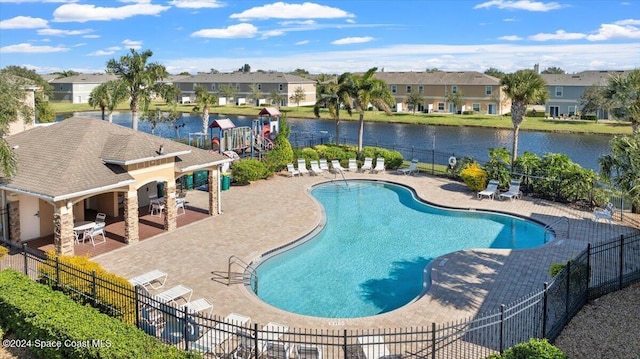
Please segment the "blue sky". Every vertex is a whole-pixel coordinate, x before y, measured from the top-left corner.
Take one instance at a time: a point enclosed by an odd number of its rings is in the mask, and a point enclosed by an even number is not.
[[[227,73],[249,63],[252,70],[291,71],[299,67],[313,73],[341,73],[347,71],[364,71],[374,66],[390,71],[423,71],[429,67],[452,71],[483,71],[492,66],[509,73],[539,63],[541,70],[555,65],[570,73],[584,70],[631,69],[640,67],[640,0],[537,1],[533,0],[356,0],[295,2],[232,0],[0,0],[0,67],[19,64],[43,73],[67,70],[82,72],[104,72],[106,61],[127,54],[129,48],[154,51],[151,60],[165,65],[170,73],[208,71],[212,69]]]

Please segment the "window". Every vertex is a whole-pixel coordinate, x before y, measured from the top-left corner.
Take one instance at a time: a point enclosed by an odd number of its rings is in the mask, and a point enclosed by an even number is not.
[[[397,93],[397,86],[395,85],[391,85],[391,93]]]
[[[563,88],[564,87],[558,86],[556,87],[555,88],[555,97],[562,97],[563,95]]]
[[[472,110],[475,112],[480,112],[480,104],[478,103],[473,103],[472,106]]]
[[[214,91],[215,91],[216,88],[216,84],[214,83],[212,84],[211,85],[211,90]]]
[[[407,87],[406,85],[406,93],[411,93],[412,91],[412,86],[408,85]]]
[[[284,85],[282,84],[277,85],[280,87],[278,87],[279,91],[283,91],[284,89]]]
[[[575,114],[575,106],[568,106],[568,111],[570,116],[574,116]]]
[[[457,85],[453,85],[451,89],[451,91],[454,95],[455,94],[458,92],[458,87]]]
[[[438,111],[444,111],[445,107],[445,103],[441,102],[439,102],[438,105]]]
[[[418,89],[418,93],[424,93],[424,86],[419,86]]]
[[[485,94],[488,95],[492,95],[492,86],[486,86],[485,89]]]

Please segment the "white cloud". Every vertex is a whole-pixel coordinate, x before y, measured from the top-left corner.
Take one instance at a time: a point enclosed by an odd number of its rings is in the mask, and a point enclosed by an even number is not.
[[[297,42],[293,45],[297,45],[297,46],[301,45],[305,45],[309,43],[311,41],[307,40],[304,40]]]
[[[280,36],[284,35],[286,32],[283,30],[269,30],[271,31],[267,31],[263,32],[261,38],[264,39],[271,37]]]
[[[137,2],[132,5],[127,5],[119,7],[96,7],[95,5],[79,4],[66,4],[59,7],[53,13],[54,21],[59,22],[75,22],[102,21],[119,20],[140,15],[157,15],[171,7],[150,4],[146,2]]]
[[[283,21],[278,23],[278,24],[283,26],[296,25],[315,25],[316,23],[316,21],[312,20],[296,20],[292,21]]]
[[[525,0],[517,0],[513,1],[509,0],[491,0],[474,6],[474,9],[488,8],[492,7],[496,7],[500,9],[507,9],[522,10],[538,12],[544,12],[559,9],[565,6],[555,2],[550,2],[546,3],[537,1]]]
[[[345,38],[333,41],[331,44],[336,45],[346,45],[360,43],[364,43],[369,42],[373,40],[373,37],[348,37],[346,38]]]
[[[74,30],[70,30],[54,29],[49,28],[45,29],[41,29],[37,30],[37,34],[39,35],[48,36],[61,36],[59,37],[67,36],[84,35],[90,33],[94,31],[92,29]]]
[[[538,41],[561,40],[575,40],[582,39],[586,37],[586,35],[582,33],[569,33],[563,30],[558,30],[554,33],[541,33],[534,35],[528,37],[529,40]]]
[[[102,36],[95,34],[89,34],[91,35],[86,35],[82,36],[82,38],[86,38],[91,39],[95,38],[99,38]]]
[[[0,3],[4,2],[7,3],[29,3],[33,2],[48,3],[74,3],[78,1],[79,0],[0,0]]]
[[[126,39],[122,41],[123,46],[128,49],[140,49],[142,46],[142,41],[138,41],[127,39]]]
[[[219,1],[215,0],[174,0],[169,2],[169,4],[179,8],[189,8],[193,9],[202,8],[217,8],[222,7],[225,5]]]
[[[498,38],[501,40],[510,41],[515,41],[522,40],[522,37],[515,35],[508,35],[504,36]]]
[[[285,19],[315,19],[320,18],[324,19],[337,18],[352,18],[354,15],[338,8],[321,5],[315,3],[307,2],[300,4],[292,4],[281,2],[277,2],[272,4],[251,8],[240,13],[232,14],[230,18],[245,21],[252,19],[268,19],[272,18]]]
[[[589,35],[585,38],[590,41],[602,41],[616,38],[629,39],[640,39],[640,29],[632,26],[623,26],[612,24],[602,24],[598,30],[597,34]]]
[[[22,44],[11,45],[0,47],[0,53],[49,53],[64,52],[69,50],[68,48],[61,46],[54,47],[52,46],[34,46],[28,43],[20,43]]]
[[[86,43],[78,43],[78,44],[71,46],[74,47],[80,47],[85,46],[88,44]]]
[[[114,51],[99,50],[97,51],[92,52],[88,54],[86,55],[88,56],[105,56],[112,55],[116,52]]]
[[[27,16],[18,16],[13,18],[5,20],[0,21],[0,29],[29,29],[44,28],[48,26],[48,21],[44,19],[40,18],[36,18]]]
[[[505,22],[514,22],[518,21],[517,19],[513,18],[506,18],[502,20]]]
[[[619,25],[640,25],[640,19],[625,19],[627,20],[622,20],[614,22],[614,24]]]
[[[225,28],[211,29],[203,29],[195,32],[191,34],[191,37],[216,38],[251,38],[257,35],[258,29],[254,25],[246,23],[241,24],[232,25]]]

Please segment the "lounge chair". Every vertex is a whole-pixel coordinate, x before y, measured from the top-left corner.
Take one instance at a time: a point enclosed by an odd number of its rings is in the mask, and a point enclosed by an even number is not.
[[[477,197],[478,199],[482,199],[483,197],[487,197],[493,200],[495,196],[495,194],[499,192],[498,190],[499,182],[498,180],[490,180],[488,184],[487,185],[486,189],[477,193]]]
[[[290,177],[300,176],[300,172],[299,171],[295,169],[293,164],[288,164],[287,166],[287,170],[289,174],[289,178]]]
[[[348,164],[348,171],[354,172],[358,172],[358,167],[356,158],[350,158]]]
[[[264,351],[266,355],[266,358],[273,359],[289,359],[291,355],[291,348],[288,343],[278,341],[274,342],[270,342],[266,343],[266,346]]]
[[[315,345],[300,344],[295,346],[294,355],[296,359],[322,359],[322,351]]]
[[[361,346],[363,352],[366,359],[378,359],[386,357],[390,355],[389,349],[384,341],[383,337],[379,336],[358,336],[358,342]]]
[[[192,350],[207,353],[212,353],[220,346],[230,339],[237,331],[239,329],[247,326],[250,321],[250,317],[235,313],[231,313],[211,329],[204,333],[199,339],[189,345]]]
[[[371,171],[373,167],[372,165],[373,159],[369,157],[366,157],[362,166],[361,168],[360,166],[359,172],[370,171]]]
[[[415,174],[417,171],[418,159],[412,159],[410,166],[406,168],[402,168],[397,170],[397,173],[400,174],[408,175]]]
[[[332,165],[332,169],[334,173],[339,172],[344,172],[348,170],[344,168],[340,165],[340,164],[339,160],[333,160],[331,161]]]
[[[324,172],[319,166],[317,161],[310,161],[311,171],[312,174],[314,175],[318,175],[323,173]]]
[[[258,346],[259,356],[262,352],[266,351],[269,343],[274,343],[284,334],[289,331],[289,327],[285,325],[273,322],[270,322],[263,327],[261,331],[258,332]]]
[[[374,173],[384,172],[385,170],[384,158],[382,157],[378,157],[376,160],[376,164],[375,168],[372,169],[371,172]]]
[[[608,203],[605,207],[606,208],[598,208],[594,209],[593,213],[594,217],[592,221],[597,222],[601,219],[607,220],[609,224],[612,224],[612,218],[615,213],[617,209],[616,208],[612,203]]]
[[[197,313],[209,311],[209,314],[211,314],[213,307],[212,303],[207,300],[208,299],[203,298],[199,298],[199,299],[182,304],[179,308],[182,309],[187,309],[187,311],[193,313]]]
[[[330,169],[327,162],[327,159],[320,159],[319,162],[319,167],[324,171],[329,171]]]
[[[502,199],[508,198],[511,200],[518,199],[522,197],[522,193],[520,190],[520,181],[518,180],[511,180],[509,190],[505,192],[499,194],[499,198]]]
[[[164,286],[168,275],[167,273],[160,270],[153,270],[143,274],[130,279],[129,280],[132,286],[140,285],[145,288],[148,286],[154,289],[158,289]]]
[[[183,285],[177,285],[156,295],[155,298],[159,301],[163,303],[170,303],[177,304],[177,299],[182,299],[187,303],[190,301],[193,291],[192,289],[187,287]]]
[[[307,169],[306,164],[306,160],[304,159],[298,159],[298,167],[297,169],[300,174],[301,175],[306,174],[310,174],[310,173]]]

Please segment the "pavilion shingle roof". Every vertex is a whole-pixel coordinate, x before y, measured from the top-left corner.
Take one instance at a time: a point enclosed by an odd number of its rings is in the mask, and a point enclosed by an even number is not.
[[[123,162],[158,156],[158,150],[162,144],[165,154],[189,151],[191,153],[179,155],[176,159],[176,173],[193,166],[203,165],[226,160],[223,156],[176,142],[96,119],[73,117],[48,126],[38,127],[6,138],[10,146],[14,148],[18,163],[18,168],[15,176],[3,182],[0,187],[28,192],[38,196],[55,198],[83,191],[89,191],[102,187],[116,185],[121,182],[133,179],[120,165],[105,163],[105,160]]]

